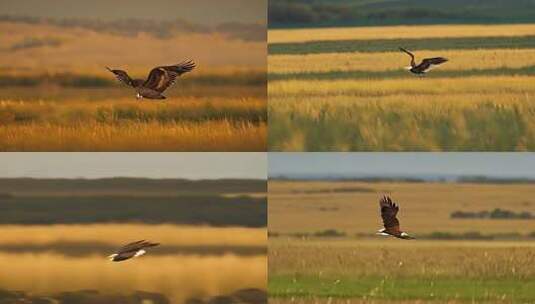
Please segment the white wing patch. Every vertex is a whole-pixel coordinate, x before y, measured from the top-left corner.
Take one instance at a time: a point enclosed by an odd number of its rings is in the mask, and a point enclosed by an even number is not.
[[[140,256],[146,253],[146,251],[142,249],[138,251],[137,251],[135,255],[133,256],[136,257]]]

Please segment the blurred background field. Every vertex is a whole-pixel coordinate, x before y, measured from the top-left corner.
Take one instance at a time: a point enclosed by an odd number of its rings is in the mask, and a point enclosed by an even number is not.
[[[234,292],[246,288],[264,289],[266,273],[266,200],[265,196],[253,198],[248,193],[258,193],[266,184],[259,181],[242,181],[244,192],[233,198],[222,197],[225,193],[209,194],[212,182],[197,182],[193,191],[185,184],[189,195],[182,195],[179,187],[174,194],[166,191],[165,183],[170,181],[124,179],[121,184],[144,185],[146,189],[135,189],[130,193],[119,185],[111,186],[107,180],[92,180],[96,188],[86,188],[80,193],[71,188],[77,181],[65,180],[61,181],[39,180],[22,182],[26,186],[47,182],[51,189],[48,194],[44,185],[37,194],[12,192],[3,194],[0,245],[2,268],[13,275],[0,280],[2,290],[21,290],[33,296],[54,296],[67,292],[94,290],[102,295],[117,294],[128,295],[140,291],[160,294],[173,303],[181,303],[191,298],[205,299]],[[106,257],[124,244],[139,239],[147,239],[162,243],[161,247],[155,248],[142,260],[118,264],[109,262]],[[5,185],[20,182],[16,180],[2,180],[3,191],[10,187]],[[234,182],[221,180],[216,186],[223,187]],[[99,193],[98,186],[106,188],[106,194]],[[203,191],[202,195],[190,194],[194,191]],[[83,292],[78,297],[84,299]]]
[[[427,1],[346,1],[334,3],[320,0],[311,2],[278,0],[270,2],[269,57],[268,92],[270,99],[268,109],[270,125],[269,146],[272,151],[522,151],[533,150],[532,84],[534,72],[534,15],[526,10],[534,4],[523,1],[488,1],[484,4],[474,1],[463,2],[464,10],[454,10],[451,2]],[[414,51],[418,59],[441,56],[451,60],[424,77],[415,77],[403,69],[409,65],[409,57],[398,50],[400,45]],[[506,17],[501,13],[504,9],[512,13]]]
[[[535,261],[535,213],[533,195],[533,177],[520,172],[515,176],[511,175],[514,171],[532,156],[523,156],[514,161],[502,156],[488,157],[481,154],[458,157],[465,160],[454,162],[455,156],[435,154],[428,157],[418,153],[396,155],[371,153],[366,156],[335,154],[329,157],[315,156],[290,156],[284,153],[270,159],[269,204],[269,293],[276,303],[529,303],[535,298],[532,281],[535,274],[530,266]],[[388,194],[401,206],[398,215],[402,229],[417,238],[414,242],[374,235],[382,226],[378,203],[379,196]],[[451,169],[439,172],[430,159],[437,161],[442,158],[440,167]],[[290,173],[308,161],[311,166]],[[487,162],[487,169],[471,171]],[[500,172],[494,171],[503,166],[508,167]],[[299,162],[285,169],[292,162]]]
[[[53,12],[54,6],[42,13],[31,9],[33,0],[3,5],[4,15],[0,16],[0,29],[5,33],[0,53],[0,122],[4,127],[0,136],[0,151],[123,151],[127,150],[158,151],[265,151],[266,141],[266,22],[264,9],[248,3],[242,14],[210,18],[216,4],[206,8],[210,1],[193,4],[186,10],[177,10],[173,15],[162,12],[180,7],[181,2],[151,7],[146,3],[134,2],[122,16],[110,12],[110,5],[102,1],[90,8],[81,2],[64,4],[73,8],[68,11],[61,10],[62,3],[57,3],[57,11]],[[169,98],[162,102],[150,100],[136,101],[134,89],[119,83],[105,67],[127,70],[131,77],[144,79],[154,66],[175,64],[186,59],[193,59],[198,66],[194,71],[183,76],[164,94]],[[205,10],[206,14],[196,14],[197,19],[187,13],[196,10]],[[155,11],[149,15],[136,15],[132,11]],[[228,6],[239,5],[234,1]]]
[[[251,176],[251,171],[255,171],[245,156],[218,156],[208,153],[175,153],[171,154],[133,153],[117,155],[88,153],[4,153],[0,160],[5,169],[0,180],[0,226],[3,232],[0,238],[0,265],[9,275],[0,277],[0,301],[7,303],[103,303],[204,303],[223,298],[229,303],[266,303],[267,251],[267,212],[266,181]],[[110,262],[107,257],[125,244],[142,239],[160,243],[144,256],[119,263]],[[225,166],[232,166],[236,173],[226,171]],[[214,165],[218,160],[226,163],[222,165]],[[193,178],[193,174],[201,174],[202,178]],[[252,156],[259,163],[263,158]]]

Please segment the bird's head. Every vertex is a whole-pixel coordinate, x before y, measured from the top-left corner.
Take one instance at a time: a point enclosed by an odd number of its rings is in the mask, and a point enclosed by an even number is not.
[[[137,92],[136,99],[140,100],[144,97],[138,93]]]
[[[111,254],[113,255],[109,255],[108,257],[110,261],[113,261],[114,259],[117,255],[118,254]]]

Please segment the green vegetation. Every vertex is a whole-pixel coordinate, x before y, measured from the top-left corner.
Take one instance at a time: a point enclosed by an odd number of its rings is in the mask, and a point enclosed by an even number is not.
[[[270,238],[269,253],[269,293],[275,299],[295,299],[310,300],[324,298],[367,301],[384,300],[407,303],[435,302],[460,303],[489,303],[495,301],[501,303],[531,303],[535,298],[532,269],[524,266],[533,261],[533,243],[521,242],[501,242],[484,240],[470,241],[428,241],[422,240],[409,242],[392,239],[358,240],[347,240],[318,238],[314,240],[287,240]]]
[[[451,213],[450,217],[458,219],[531,219],[535,218],[530,212],[526,211],[516,212],[499,208],[495,208],[494,210],[490,211],[479,211],[475,212],[465,211],[455,211]]]
[[[340,276],[300,276],[282,275],[278,276],[270,276],[269,283],[269,291],[271,296],[278,297],[301,297],[312,298],[316,297],[325,298],[329,297],[340,298],[358,298],[370,300],[381,299],[398,300],[415,300],[434,301],[449,300],[464,301],[472,303],[483,303],[487,301],[503,301],[503,303],[523,303],[531,301],[535,298],[535,283],[528,281],[520,282],[516,279],[511,278],[503,279],[453,278],[436,277],[432,278],[404,278],[368,276],[362,277]]]
[[[319,72],[280,73],[270,73],[269,78],[270,81],[286,80],[359,80],[364,81],[368,79],[405,79],[411,75],[407,75],[407,71],[401,70],[375,71],[360,71],[341,71]],[[460,70],[446,70],[439,73],[431,73],[425,76],[425,78],[440,78],[444,77],[451,78],[458,78],[478,76],[496,76],[503,75],[518,76],[522,75],[527,76],[535,76],[535,66],[526,66],[528,67],[516,68],[498,68],[482,69]]]
[[[9,124],[24,124],[53,122],[57,124],[72,125],[88,123],[113,124],[119,124],[127,122],[158,123],[169,123],[219,121],[228,121],[236,124],[243,123],[260,124],[268,120],[263,101],[251,99],[234,100],[224,99],[200,99],[194,100],[190,99],[177,102],[151,103],[143,103],[125,100],[121,101],[116,100],[111,102],[94,102],[88,105],[83,102],[61,103],[17,102],[5,102],[0,105],[0,123]]]
[[[529,1],[519,0],[487,0],[483,2],[476,0],[451,0],[447,1],[435,0],[358,0],[354,1],[342,0],[335,1],[323,0],[271,0],[269,4],[269,28],[294,27],[312,27],[370,25],[423,24],[468,23],[526,23],[535,21],[535,4]]]
[[[414,51],[425,49],[426,50],[483,49],[507,49],[513,46],[518,49],[535,47],[535,36],[524,36],[520,37],[479,37],[475,38],[469,37],[439,38],[405,39],[385,39],[363,40],[320,41],[316,41],[296,43],[269,43],[269,55],[290,54],[308,54],[358,52],[380,52],[397,51],[400,46],[404,46]]]
[[[212,195],[154,196],[143,197],[138,194],[133,195],[53,196],[18,197],[3,201],[0,207],[0,224],[66,224],[89,223],[140,223],[157,224],[164,223],[189,225],[238,226],[259,227],[266,226],[267,219],[266,198],[236,197],[230,198]]]
[[[270,150],[275,151],[301,150],[312,151],[397,151],[401,150],[420,151],[438,150],[455,151],[500,151],[531,150],[535,149],[535,137],[531,136],[534,129],[535,107],[526,103],[519,103],[507,105],[494,103],[490,100],[472,105],[463,104],[424,97],[428,103],[416,102],[414,106],[407,108],[407,103],[415,102],[415,98],[408,96],[399,96],[395,102],[384,103],[378,100],[360,101],[354,97],[346,97],[336,96],[337,103],[331,103],[327,97],[310,97],[306,100],[291,98],[292,102],[277,106],[270,103],[268,110],[270,132],[269,136]],[[311,104],[315,108],[313,115],[307,110],[307,104]]]

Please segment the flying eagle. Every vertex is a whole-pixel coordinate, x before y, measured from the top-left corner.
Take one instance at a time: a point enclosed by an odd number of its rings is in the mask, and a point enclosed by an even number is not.
[[[419,75],[423,75],[436,66],[437,66],[448,61],[448,59],[442,57],[426,58],[421,61],[421,63],[417,64],[415,62],[415,58],[414,54],[413,54],[407,50],[401,47],[399,49],[404,52],[408,54],[411,58],[410,67],[407,67],[408,70],[413,73]]]
[[[146,253],[145,248],[157,246],[160,244],[158,243],[151,243],[145,240],[141,240],[127,244],[120,248],[117,253],[115,253],[109,256],[109,259],[114,262],[118,262],[126,260],[131,258],[140,256]]]
[[[382,235],[388,236],[392,236],[403,239],[415,239],[406,233],[401,231],[399,221],[396,216],[400,208],[387,196],[383,196],[379,202],[382,220],[383,220],[384,228],[378,231],[377,234]]]
[[[130,78],[126,72],[122,70],[106,68],[116,76],[118,80],[127,85],[135,88],[137,95],[137,99],[145,98],[152,99],[165,99],[166,97],[162,94],[165,90],[176,82],[177,77],[185,73],[192,71],[196,66],[194,62],[189,59],[178,64],[170,66],[161,66],[153,68],[150,72],[146,80]]]

